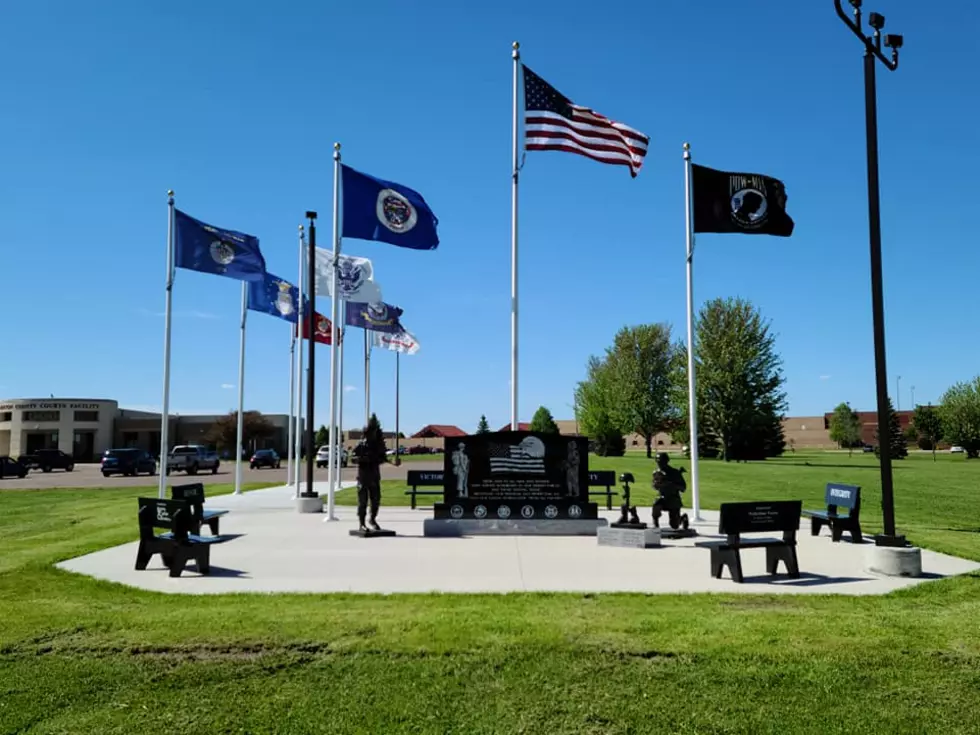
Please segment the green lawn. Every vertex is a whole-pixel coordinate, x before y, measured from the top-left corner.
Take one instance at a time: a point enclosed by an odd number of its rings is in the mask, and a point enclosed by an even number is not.
[[[172,596],[135,590],[58,571],[52,562],[136,538],[134,499],[147,488],[0,492],[0,733],[267,732],[294,733],[667,733],[975,733],[980,701],[980,574],[936,582],[880,598],[712,595],[413,595],[409,596],[299,595]],[[979,463],[915,457],[896,464],[898,522],[916,542],[980,559]],[[704,506],[713,507],[727,498],[798,497],[818,503],[826,480],[861,483],[870,520],[877,506],[873,457],[798,453],[776,461],[743,465],[702,463]],[[593,458],[593,469],[629,469],[649,487],[650,460],[633,457],[610,461]],[[403,484],[385,483],[385,502],[393,505]],[[209,496],[229,489],[208,487]]]

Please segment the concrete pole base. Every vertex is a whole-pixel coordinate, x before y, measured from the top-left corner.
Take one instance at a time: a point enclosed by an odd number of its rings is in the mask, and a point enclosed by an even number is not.
[[[313,497],[306,497],[300,496],[295,499],[297,512],[302,513],[321,513],[323,510],[323,498],[319,496]]]
[[[866,551],[866,569],[870,572],[887,576],[906,577],[918,577],[922,575],[921,549],[914,547],[899,547],[873,546]]]

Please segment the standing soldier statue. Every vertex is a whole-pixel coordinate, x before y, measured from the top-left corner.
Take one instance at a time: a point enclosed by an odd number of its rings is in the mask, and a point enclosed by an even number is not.
[[[679,469],[669,466],[669,457],[666,453],[662,452],[657,455],[657,468],[653,474],[652,483],[653,487],[659,494],[653,505],[653,522],[655,527],[660,527],[659,518],[665,510],[668,514],[668,520],[671,529],[676,530],[680,528],[687,530],[689,523],[687,514],[681,514],[682,504],[681,495],[686,489],[686,485],[683,475],[683,468]]]
[[[372,414],[362,440],[355,448],[353,453],[357,460],[358,506],[359,534],[375,535],[383,531],[377,523],[377,515],[379,510],[381,489],[380,465],[387,461],[385,440],[377,416]],[[365,522],[367,507],[370,501],[370,529]]]

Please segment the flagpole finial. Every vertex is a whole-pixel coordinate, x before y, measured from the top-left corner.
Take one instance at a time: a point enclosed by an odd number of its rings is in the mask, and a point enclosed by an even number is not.
[[[173,198],[174,196],[174,192],[172,189],[168,189],[167,194],[167,195],[169,198]]]
[[[512,46],[513,50],[517,51],[520,47],[520,43],[517,41],[513,41]]]
[[[685,151],[689,151],[690,149],[690,143],[688,142],[684,142],[683,145],[683,150]]]
[[[303,224],[299,224],[298,227],[299,232],[301,232],[302,233],[304,229],[304,225]]]
[[[341,145],[339,142],[335,142],[333,145],[333,147],[335,151],[339,151],[341,147]]]

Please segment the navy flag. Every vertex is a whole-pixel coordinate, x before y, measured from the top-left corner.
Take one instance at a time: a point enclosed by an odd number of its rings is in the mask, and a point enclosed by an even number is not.
[[[382,302],[374,303],[346,302],[345,325],[381,332],[397,333],[403,330],[399,320],[404,310]]]
[[[263,312],[296,324],[298,319],[298,289],[290,283],[272,274],[267,273],[262,281],[248,282],[247,309]]]
[[[176,267],[247,281],[262,281],[265,275],[266,265],[259,246],[259,240],[254,236],[209,225],[175,209],[175,263]]]
[[[384,242],[409,249],[428,250],[437,248],[439,244],[437,229],[438,220],[421,195],[417,192],[405,186],[373,177],[342,164],[343,218],[343,237]]]
[[[786,211],[787,195],[782,181],[762,174],[726,172],[692,164],[694,224],[694,233],[729,233],[760,234],[787,237],[793,233],[794,222]]]

